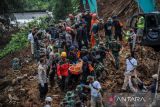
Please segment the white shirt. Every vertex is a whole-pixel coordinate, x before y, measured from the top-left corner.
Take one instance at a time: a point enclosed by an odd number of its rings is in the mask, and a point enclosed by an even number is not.
[[[68,33],[66,33],[65,38],[66,38],[66,42],[68,42],[72,43],[72,36]]]
[[[46,32],[46,36],[50,41],[51,39],[51,34],[47,33]]]
[[[132,59],[128,60],[130,59],[126,59],[126,66],[127,68],[126,67],[127,72],[129,72],[133,70],[134,70],[137,65],[137,60],[133,58]]]
[[[98,81],[95,81],[92,83],[89,84],[89,86],[91,90],[91,96],[98,97],[100,95],[100,92],[99,93],[97,89],[101,89],[101,86],[100,83]],[[93,87],[95,87],[94,89]],[[95,89],[95,88],[97,88]],[[92,85],[91,85],[92,84]]]
[[[28,36],[28,40],[32,43],[34,43],[34,41],[33,34],[31,32]]]
[[[45,83],[47,83],[47,79],[46,70],[46,66],[41,64],[38,66],[38,76],[39,84],[40,82],[41,86],[44,86]]]

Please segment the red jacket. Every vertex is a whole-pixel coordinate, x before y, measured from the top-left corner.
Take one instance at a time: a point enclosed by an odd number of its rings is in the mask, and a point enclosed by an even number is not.
[[[57,66],[57,75],[60,76],[68,76],[69,75],[68,70],[70,65],[68,60],[66,59],[64,60],[60,60]]]

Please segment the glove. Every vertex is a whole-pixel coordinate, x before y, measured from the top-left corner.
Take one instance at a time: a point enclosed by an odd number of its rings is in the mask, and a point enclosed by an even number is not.
[[[62,77],[62,76],[58,76],[58,77],[61,81]]]

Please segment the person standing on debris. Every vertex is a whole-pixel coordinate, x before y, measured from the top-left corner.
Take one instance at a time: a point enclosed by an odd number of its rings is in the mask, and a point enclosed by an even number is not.
[[[66,52],[62,52],[61,55],[61,60],[58,62],[57,67],[57,74],[60,81],[60,84],[59,84],[62,91],[66,91],[68,88],[68,84],[69,74],[68,70],[70,65],[69,62],[69,60],[65,57],[67,57],[67,53]]]
[[[87,77],[90,75],[94,75],[93,72],[94,69],[93,68],[91,65],[92,64],[89,64],[88,60],[89,61],[87,56],[83,56],[85,57],[82,57],[83,63],[82,68],[82,72],[83,70],[81,77],[82,75],[81,82],[81,83],[86,84],[87,82]],[[92,67],[92,71],[91,69]]]
[[[55,54],[53,50],[51,51],[49,57],[50,55],[49,60],[49,68],[48,66],[49,72],[49,79],[51,87],[51,89],[54,85],[55,83],[54,76],[55,78],[56,68],[56,63],[57,65]]]
[[[104,42],[100,42],[98,46],[98,50],[100,55],[100,62],[102,62],[103,64],[104,60],[104,59],[106,56],[107,49],[106,48]]]
[[[99,41],[104,41],[105,32],[104,29],[104,23],[103,19],[100,19],[98,25],[98,33]]]
[[[142,38],[144,29],[145,21],[144,17],[142,16],[141,15],[138,19],[137,26],[137,39],[138,43],[140,43]]]
[[[106,42],[110,42],[112,39],[112,30],[113,26],[112,21],[113,23],[112,18],[109,17],[107,21],[104,26],[105,32]]]
[[[117,16],[113,16],[113,23],[114,31],[113,29],[114,34],[113,32],[114,36],[114,38],[117,39],[115,40],[120,39],[118,40],[122,42],[123,38],[122,37],[122,29],[123,25],[120,21]]]
[[[76,38],[78,43],[78,47],[80,51],[83,45],[82,42],[83,34],[83,30],[82,23],[80,23],[76,25],[77,33]]]
[[[31,32],[28,36],[28,41],[30,42],[31,46],[31,50],[32,58],[34,58],[34,39],[33,35],[35,34],[35,28],[33,28]]]
[[[96,44],[96,40],[95,37],[97,37],[98,31],[98,25],[96,25],[100,22],[99,21],[97,18],[97,14],[94,13],[92,16],[91,25],[90,31],[91,35],[91,41],[90,39],[91,43],[91,47],[95,47],[93,46]]]
[[[131,54],[128,54],[126,60],[126,70],[124,74],[125,75],[124,82],[122,87],[123,88],[121,89],[125,91],[129,82],[129,78],[130,79],[132,75],[135,75],[135,78],[137,74],[136,74],[137,60],[132,57]]]
[[[134,96],[142,98],[142,96],[143,98],[146,93],[143,92],[146,92],[145,87],[143,83],[138,77],[134,78],[130,76],[129,79],[129,87],[131,91],[132,93],[133,91]],[[138,107],[146,105],[144,104],[145,102],[144,101],[140,101],[140,102],[135,101],[134,104],[135,107]]]
[[[69,50],[69,48],[72,44],[72,37],[71,33],[72,29],[71,27],[66,27],[66,34],[65,35],[66,45],[65,49],[66,47],[66,50]]]
[[[90,10],[87,10],[84,16],[83,16],[85,20],[87,23],[87,35],[89,39],[90,42],[90,35],[91,37],[90,32],[91,24],[92,16],[89,11]]]
[[[151,85],[146,88],[151,92],[151,97],[153,102],[155,100],[155,96],[156,90],[158,79],[158,74],[156,74],[152,75],[152,77],[153,79]]]
[[[136,40],[137,36],[135,32],[134,33],[134,29],[130,29],[130,33],[129,34],[130,36],[128,40],[130,48],[130,52],[133,57],[134,57],[134,53],[136,45]]]
[[[89,38],[87,35],[87,31],[86,22],[83,22],[82,25],[82,39],[84,43],[83,42],[84,46],[86,46],[88,49],[88,40],[89,42],[88,38]]]
[[[68,57],[67,57],[69,60],[70,64],[76,64],[78,60],[77,53],[75,50],[76,50],[76,47],[75,46],[71,46],[70,49],[70,51],[68,53]]]
[[[109,47],[112,52],[113,58],[114,56],[115,63],[115,67],[118,71],[119,67],[119,53],[121,50],[121,45],[114,39],[112,39],[112,41],[109,45]]]
[[[90,88],[91,92],[91,100],[90,104],[91,102],[91,107],[103,107],[102,100],[102,96],[100,90],[101,90],[101,86],[99,82],[93,79],[95,78],[93,76],[89,76],[88,75],[87,80],[89,83],[89,87],[87,88]]]
[[[71,26],[75,23],[75,19],[74,15],[70,14],[69,14],[67,19],[66,20],[67,24],[66,22],[67,26]]]
[[[40,52],[39,43],[39,37],[41,34],[41,30],[40,30],[37,28],[35,28],[35,33],[33,37],[34,37],[34,57],[36,60],[38,62],[40,58],[39,53],[40,55],[39,50]]]
[[[40,97],[42,101],[45,97],[48,91],[48,81],[46,71],[47,68],[46,67],[44,59],[40,59],[40,63],[38,67],[38,75],[39,85]]]
[[[96,23],[94,24],[93,25],[91,31],[92,35],[91,36],[91,45],[92,49],[96,44],[97,46],[99,41],[98,34],[98,24]]]

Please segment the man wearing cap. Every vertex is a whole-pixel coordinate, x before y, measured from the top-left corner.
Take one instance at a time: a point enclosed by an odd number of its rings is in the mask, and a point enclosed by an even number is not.
[[[115,62],[115,67],[118,71],[119,67],[119,53],[121,49],[121,45],[114,39],[112,39],[112,41],[109,45],[109,47],[112,52]]]
[[[89,61],[87,56],[83,56],[85,57],[82,57],[83,62],[82,69],[83,72],[82,73],[81,83],[82,83],[86,84],[87,82],[87,77],[92,74],[93,74],[93,71],[90,71],[89,66],[90,66],[88,62]]]
[[[40,59],[40,63],[38,67],[38,75],[39,85],[40,97],[42,101],[45,97],[48,91],[48,80],[46,72],[46,68],[47,68],[45,64],[45,60],[44,59]]]
[[[123,40],[122,35],[122,29],[123,25],[120,21],[117,16],[113,16],[113,24],[114,30],[113,28],[114,36],[114,37],[117,41],[118,38],[120,42],[121,41]]]
[[[62,52],[61,55],[61,59],[58,63],[57,66],[57,74],[60,81],[60,84],[59,84],[62,91],[66,91],[68,84],[68,80],[69,74],[68,70],[70,65],[68,59],[66,59],[67,55],[67,53],[66,52]]]
[[[145,20],[143,16],[141,16],[138,18],[137,27],[137,37],[138,43],[140,43],[142,38],[145,24]]]
[[[155,94],[156,90],[156,85],[158,78],[158,74],[156,74],[152,75],[152,77],[153,79],[151,85],[148,87],[147,87],[149,91],[151,91],[152,94]]]
[[[98,51],[100,55],[100,62],[104,63],[103,62],[104,57],[105,59],[107,49],[106,48],[104,42],[100,42],[98,46]]]
[[[103,107],[102,102],[102,96],[100,92],[101,88],[101,86],[99,82],[93,79],[95,78],[93,76],[89,76],[88,75],[87,80],[89,83],[89,87],[91,90],[91,107]]]
[[[87,35],[90,41],[90,35],[91,37],[90,33],[91,23],[92,17],[89,11],[90,10],[87,10],[84,16],[84,18],[87,23]]]
[[[103,33],[105,33],[104,30],[104,23],[103,19],[100,19],[98,25],[98,31],[99,41],[103,41],[104,39],[105,34]]]
[[[112,18],[109,17],[107,21],[104,26],[105,31],[106,41],[107,42],[111,41],[112,37],[112,29],[113,27]]]

